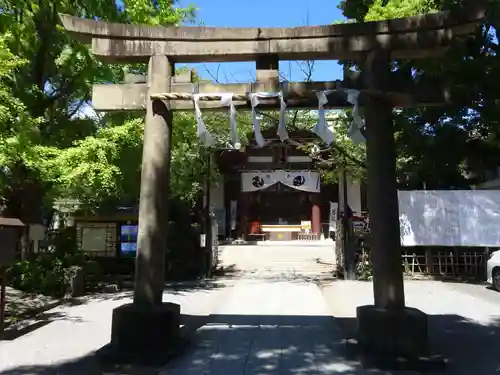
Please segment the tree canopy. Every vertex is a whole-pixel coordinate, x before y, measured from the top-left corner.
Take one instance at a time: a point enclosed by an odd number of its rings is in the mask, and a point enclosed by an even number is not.
[[[481,172],[497,166],[500,162],[499,155],[498,99],[500,94],[498,84],[500,69],[500,62],[497,52],[499,46],[496,34],[500,19],[500,2],[489,0],[487,21],[477,33],[459,43],[455,44],[443,57],[427,59],[395,62],[395,67],[412,70],[415,79],[431,78],[455,87],[454,95],[460,99],[449,105],[441,107],[432,107],[400,110],[395,113],[396,140],[398,151],[399,186],[409,188],[431,188],[468,187]],[[464,3],[465,0],[453,1],[419,0],[344,0],[338,5],[349,20],[358,22],[388,19],[450,9]]]
[[[143,126],[143,115],[138,113],[88,115],[92,84],[121,82],[125,72],[145,72],[145,65],[118,66],[101,63],[90,54],[89,47],[71,39],[58,24],[57,12],[117,22],[174,25],[195,20],[195,6],[181,7],[175,1],[125,0],[118,5],[112,0],[71,1],[63,0],[0,0],[0,194],[6,215],[18,217],[28,222],[38,222],[50,213],[51,201],[56,197],[75,197],[92,207],[113,205],[118,202],[134,204],[138,198]],[[395,112],[399,182],[402,187],[420,188],[424,182],[428,188],[465,187],[471,182],[471,172],[483,171],[500,163],[498,124],[500,64],[497,57],[498,41],[496,37],[500,6],[496,1],[491,0],[488,19],[482,30],[462,43],[458,43],[443,58],[395,62],[396,67],[413,69],[415,77],[444,77],[456,87],[461,101],[444,107],[407,109]],[[205,169],[207,151],[197,140],[195,120],[192,113],[179,113],[175,117],[172,159],[172,194],[193,205],[201,189],[200,176]],[[398,17],[450,8],[461,1],[406,0],[373,0],[345,0],[339,5],[350,23]],[[339,114],[334,122],[338,135],[327,161],[338,163],[341,159],[352,176],[364,177],[364,145],[355,145],[345,136],[350,119],[348,111]],[[224,148],[228,141],[228,117],[226,113],[206,114],[206,123]],[[304,111],[289,113],[289,125],[311,129],[316,117]],[[243,138],[251,129],[249,113],[239,115],[240,134]],[[324,176],[335,179],[335,172],[330,169]]]
[[[50,0],[42,2],[30,0],[0,0],[0,93],[1,175],[0,195],[7,215],[19,217],[29,222],[40,221],[50,210],[50,200],[56,196],[63,197],[76,196],[83,201],[94,205],[119,195],[126,200],[137,201],[142,141],[142,114],[124,115],[86,116],[91,98],[92,83],[120,82],[126,71],[145,71],[142,65],[117,66],[100,63],[91,55],[89,47],[71,39],[58,23],[58,12],[116,22],[174,25],[195,19],[194,6],[179,7],[176,1],[161,2],[146,0],[124,0],[119,6],[111,0],[85,1]],[[175,137],[184,143],[185,138],[192,138],[194,127],[190,126],[176,126]],[[182,116],[178,121],[187,122]]]

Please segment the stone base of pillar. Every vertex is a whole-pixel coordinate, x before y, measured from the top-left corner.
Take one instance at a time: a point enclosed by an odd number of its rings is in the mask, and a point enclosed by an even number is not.
[[[138,363],[147,365],[154,364],[162,364],[167,362],[182,351],[187,345],[187,340],[180,335],[180,305],[172,303],[164,303],[158,306],[150,307],[138,306],[132,303],[123,305],[113,310],[111,334],[111,342],[98,352],[100,359],[106,362],[121,363]]]
[[[357,350],[366,364],[384,368],[397,369],[410,369],[421,370],[429,368],[442,368],[446,363],[440,356],[430,356],[429,351],[428,329],[427,314],[415,308],[405,307],[401,309],[384,309],[371,305],[357,306],[357,321],[358,325],[357,336]]]

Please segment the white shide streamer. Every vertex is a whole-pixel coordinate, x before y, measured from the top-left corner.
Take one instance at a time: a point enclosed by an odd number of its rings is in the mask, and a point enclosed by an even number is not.
[[[352,115],[354,120],[348,130],[348,135],[355,144],[359,144],[365,142],[365,138],[361,130],[365,127],[365,123],[359,113],[359,102],[358,100],[360,91],[351,89],[347,89],[343,91],[345,91],[347,95],[347,101],[353,105]]]
[[[213,137],[209,132],[203,120],[202,114],[199,105],[199,100],[202,94],[193,94],[193,100],[195,112],[195,116],[197,121],[197,135],[202,143],[207,147],[214,145],[215,141]],[[208,94],[203,94],[206,95]]]
[[[341,89],[337,90],[334,89],[328,90],[317,92],[318,104],[318,122],[313,131],[327,144],[331,144],[334,140],[335,136],[332,130],[327,125],[324,106],[328,102],[327,95],[337,91],[344,91],[347,95],[347,101],[353,105],[352,115],[353,117],[353,121],[348,130],[348,136],[355,144],[359,144],[365,142],[365,138],[361,130],[364,128],[365,124],[360,114],[360,108],[358,99],[359,97],[359,90],[349,89]]]
[[[327,125],[324,105],[328,103],[327,95],[336,90],[327,90],[323,91],[315,92],[318,100],[318,122],[312,131],[324,142],[329,146],[335,139],[334,133]]]
[[[233,93],[225,93],[221,95],[221,106],[229,106],[229,119],[230,131],[231,145],[236,148],[240,141],[237,130],[237,121],[236,119],[237,113],[235,105],[233,101]]]
[[[289,139],[288,133],[286,129],[285,113],[286,111],[286,103],[282,92],[260,92],[258,93],[253,93],[249,94],[250,101],[252,109],[252,121],[256,142],[259,147],[263,147],[265,145],[265,141],[262,135],[261,130],[260,121],[257,115],[256,108],[259,103],[259,99],[274,98],[280,98],[280,111],[278,131],[278,135],[281,141]]]
[[[359,90],[349,89],[342,89],[338,90],[332,89],[317,92],[318,106],[318,122],[313,130],[325,143],[329,145],[334,142],[335,136],[333,129],[328,126],[326,119],[325,110],[324,106],[328,103],[327,95],[337,91],[344,91],[347,95],[347,101],[353,105],[353,121],[348,130],[348,135],[353,142],[357,144],[365,142],[365,138],[361,130],[365,127],[365,123],[360,114],[359,100]],[[197,123],[197,134],[201,142],[208,147],[214,145],[215,141],[205,125],[199,105],[200,97],[219,95],[221,98],[221,106],[229,106],[230,137],[233,148],[240,142],[237,130],[237,123],[236,119],[237,113],[233,100],[233,93],[205,93],[203,94],[194,94],[193,97],[194,106]],[[285,141],[290,138],[286,129],[286,103],[284,99],[283,91],[279,92],[262,92],[249,94],[249,98],[252,110],[252,123],[257,145],[262,148],[265,144],[265,140],[262,134],[261,129],[260,121],[257,115],[256,108],[259,104],[259,99],[274,98],[280,98],[280,110],[278,131],[278,135],[281,141]]]
[[[201,94],[193,94],[193,100],[195,109],[195,113],[197,121],[197,135],[203,144],[208,147],[214,145],[215,141],[213,137],[209,132],[203,120],[202,114],[199,105],[200,97],[207,96],[221,96],[220,105],[229,107],[230,136],[233,147],[239,142],[239,137],[237,131],[236,115],[237,111],[233,101],[233,93],[205,93]]]

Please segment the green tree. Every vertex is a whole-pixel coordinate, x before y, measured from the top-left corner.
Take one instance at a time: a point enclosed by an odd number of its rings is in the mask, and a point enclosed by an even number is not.
[[[54,176],[54,171],[64,171],[64,164],[79,152],[74,148],[81,147],[80,153],[86,154],[90,147],[90,139],[104,139],[112,132],[99,134],[100,122],[80,115],[91,100],[91,84],[102,82],[119,82],[123,76],[123,67],[106,65],[94,59],[88,47],[70,38],[58,23],[58,12],[84,17],[123,22],[176,25],[185,20],[193,18],[195,9],[191,6],[184,8],[176,6],[175,2],[161,2],[146,0],[126,0],[120,8],[111,0],[78,2],[63,0],[52,0],[41,2],[30,0],[0,0],[0,31],[2,42],[19,62],[2,81],[6,91],[23,110],[10,121],[4,120],[10,127],[2,129],[2,144],[9,144],[12,151],[3,153],[2,160],[4,175],[0,193],[6,207],[5,214],[18,217],[27,222],[37,222],[42,218],[44,204],[53,192],[70,191],[76,180],[72,182],[68,177]],[[109,190],[110,181],[106,180],[101,188]],[[61,161],[62,165],[57,169],[54,161]],[[108,141],[117,140],[110,134]],[[20,145],[17,150],[13,146],[16,142]],[[116,129],[117,134],[124,129]]]
[[[105,122],[82,116],[82,111],[90,104],[92,83],[119,82],[123,77],[124,67],[103,64],[92,57],[88,46],[71,39],[59,24],[58,13],[66,13],[81,17],[123,22],[174,25],[193,18],[195,9],[191,6],[186,8],[178,7],[175,1],[161,2],[146,0],[126,0],[120,8],[111,0],[76,2],[65,0],[48,0],[43,2],[31,0],[0,0],[1,75],[2,101],[0,108],[0,145],[2,153],[0,160],[0,194],[4,215],[18,218],[27,223],[41,222],[51,211],[51,201],[54,196],[81,193],[84,201],[96,201],[104,195],[130,189],[122,185],[130,183],[131,179],[121,176],[121,172],[129,175],[138,172],[134,164],[128,172],[117,171],[114,161],[138,151],[130,145],[137,140],[137,129],[132,128],[139,123]],[[102,170],[89,170],[97,164],[91,164],[70,170],[71,160],[93,153],[100,158]],[[114,125],[122,126],[113,130],[100,130]],[[24,235],[23,250],[27,249],[27,234]],[[106,161],[102,155],[108,151],[112,154]],[[93,181],[86,180],[81,177],[95,176]],[[120,177],[124,183],[110,180]],[[119,139],[121,133],[127,140]],[[134,120],[135,116],[130,116],[128,120]],[[106,146],[101,151],[98,146]]]
[[[443,57],[408,61],[398,61],[394,64],[399,68],[413,71],[416,80],[427,79],[440,81],[456,88],[452,92],[456,99],[454,103],[441,107],[433,107],[401,110],[395,113],[396,139],[398,150],[398,163],[399,181],[402,187],[413,188],[421,188],[424,182],[428,188],[465,187],[471,185],[473,172],[479,172],[497,165],[500,161],[497,155],[500,145],[498,133],[498,98],[500,94],[497,83],[500,76],[500,66],[498,56],[498,42],[495,37],[500,18],[500,3],[490,0],[487,20],[477,33],[459,43],[455,43]],[[382,0],[344,0],[339,6],[347,18],[360,22],[395,18],[450,9],[465,2],[464,0],[439,2],[431,0],[388,0],[384,6]]]

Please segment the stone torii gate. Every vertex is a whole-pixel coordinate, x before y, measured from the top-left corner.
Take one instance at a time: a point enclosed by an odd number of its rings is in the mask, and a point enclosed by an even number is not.
[[[217,93],[232,93],[237,108],[250,108],[249,94],[257,92],[277,92],[283,90],[288,108],[319,108],[315,92],[334,89],[355,89],[360,91],[360,104],[364,109],[368,172],[368,203],[372,233],[371,238],[373,268],[374,306],[358,306],[358,343],[364,350],[386,356],[417,357],[427,351],[427,319],[423,312],[405,306],[402,271],[392,112],[393,107],[438,105],[449,101],[448,92],[441,86],[413,82],[410,73],[391,70],[391,60],[412,59],[441,55],[456,37],[465,36],[475,31],[485,15],[485,0],[472,0],[465,9],[380,22],[287,28],[239,28],[173,27],[115,24],[60,15],[63,26],[76,38],[92,45],[92,53],[103,61],[114,63],[149,63],[147,81],[93,86],[93,108],[98,111],[113,111],[146,110],[141,182],[138,244],[136,264],[134,302],[113,310],[111,346],[120,353],[141,355],[155,353],[164,354],[179,337],[180,305],[162,302],[168,222],[166,215],[169,197],[169,177],[173,115],[174,111],[193,110],[193,94],[211,93],[199,103],[202,110],[220,110],[223,106]],[[279,60],[320,60],[352,60],[362,67],[362,74],[348,73],[342,82],[288,82],[285,89],[278,77]],[[248,84],[229,84],[195,83],[183,76],[175,76],[174,64],[189,62],[227,62],[232,61],[256,61],[256,81]],[[351,107],[345,97],[334,93],[328,96],[328,108]],[[280,101],[277,97],[260,100],[259,108],[280,108]]]

